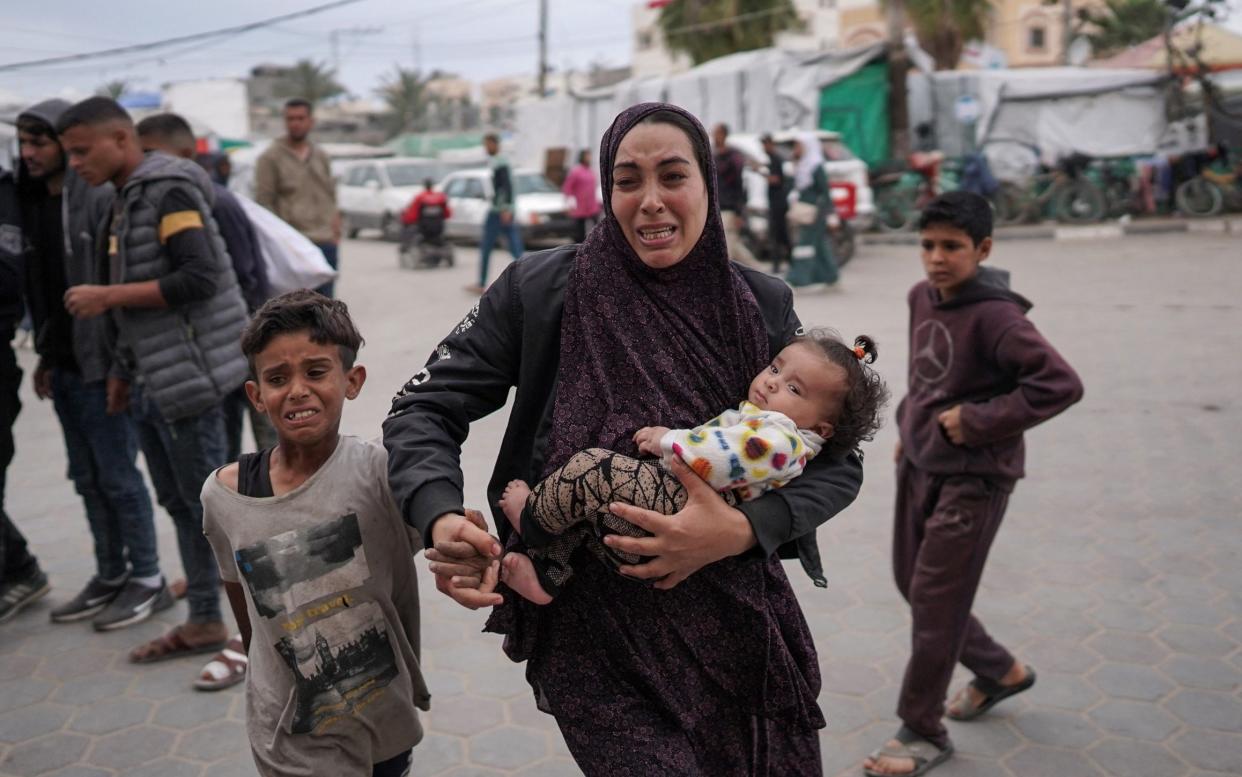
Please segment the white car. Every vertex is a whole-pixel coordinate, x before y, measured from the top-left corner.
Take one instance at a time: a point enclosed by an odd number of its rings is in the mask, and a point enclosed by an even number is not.
[[[557,238],[572,239],[575,233],[575,222],[569,215],[573,202],[539,171],[518,169],[513,171],[514,197],[514,216],[520,227],[524,243],[545,238]],[[436,188],[448,197],[451,215],[446,224],[446,237],[477,242],[481,238],[483,225],[491,205],[493,194],[491,170],[486,168],[453,171],[442,180]]]
[[[874,196],[870,186],[867,165],[856,157],[841,140],[839,133],[816,129],[815,134],[821,141],[825,160],[824,168],[830,182],[846,182],[853,185],[855,192],[856,214],[853,224],[856,229],[865,230],[872,224],[875,214]],[[728,145],[742,152],[751,161],[765,170],[747,169],[744,175],[747,194],[748,209],[753,213],[761,213],[766,220],[767,204],[767,189],[766,168],[769,156],[764,152],[759,134],[729,134]],[[795,131],[772,132],[773,139],[785,161],[785,173],[792,178],[795,166],[792,157],[793,143],[802,133]]]
[[[387,240],[399,239],[401,228],[400,215],[418,193],[423,190],[425,180],[437,180],[446,173],[445,165],[433,159],[402,157],[397,158],[354,161],[344,164],[339,175],[337,188],[338,204],[345,222],[344,231],[347,236],[355,237],[360,228],[379,228]]]

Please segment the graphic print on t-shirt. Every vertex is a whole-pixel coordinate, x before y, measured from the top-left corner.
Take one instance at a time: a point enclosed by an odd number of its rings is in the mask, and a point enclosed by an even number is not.
[[[289,733],[309,733],[357,713],[373,701],[399,673],[380,606],[350,593],[371,578],[355,513],[316,525],[284,533],[236,551],[237,567],[248,585],[258,616],[272,620],[283,635],[274,646],[293,674],[296,703]]]

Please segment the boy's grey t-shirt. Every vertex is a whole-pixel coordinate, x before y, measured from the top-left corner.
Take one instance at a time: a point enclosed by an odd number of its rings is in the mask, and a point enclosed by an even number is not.
[[[245,497],[220,483],[214,472],[203,487],[204,529],[225,581],[243,583],[252,631],[246,689],[248,734],[257,765],[265,777],[304,775],[371,775],[371,766],[408,750],[423,737],[416,709],[428,709],[429,695],[419,667],[419,604],[413,555],[416,549],[387,486],[387,452],[379,445],[344,435],[325,464],[297,490],[272,498]]]

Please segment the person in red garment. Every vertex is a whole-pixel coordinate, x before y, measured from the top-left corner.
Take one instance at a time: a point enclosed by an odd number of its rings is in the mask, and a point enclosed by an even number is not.
[[[427,178],[424,182],[424,190],[417,195],[406,208],[401,217],[403,225],[410,226],[417,225],[424,207],[437,206],[442,209],[441,222],[451,216],[451,209],[446,196],[441,192],[434,191],[434,182]]]
[[[420,247],[434,250],[419,250],[419,266],[433,266],[439,264],[441,260],[434,249],[444,249],[443,235],[446,221],[451,215],[451,209],[446,195],[434,190],[434,182],[429,178],[424,181],[424,190],[413,199],[401,216],[403,226],[400,250],[402,254]],[[447,262],[452,265],[451,259]]]

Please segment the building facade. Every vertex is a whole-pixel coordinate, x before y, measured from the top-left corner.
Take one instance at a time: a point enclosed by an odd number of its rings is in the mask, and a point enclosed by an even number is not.
[[[1031,67],[1063,64],[1068,41],[1066,34],[1066,13],[1073,15],[1080,8],[1099,4],[1101,0],[1063,0],[1049,4],[1043,0],[992,0],[993,9],[984,41],[971,42],[961,67]],[[799,28],[777,35],[776,46],[793,50],[817,51],[856,48],[887,40],[886,10],[880,0],[793,0],[799,19]],[[688,69],[692,64],[686,55],[670,51],[658,23],[659,9],[650,7],[648,1],[634,4],[632,14],[633,44],[632,62],[635,76],[665,75]]]

